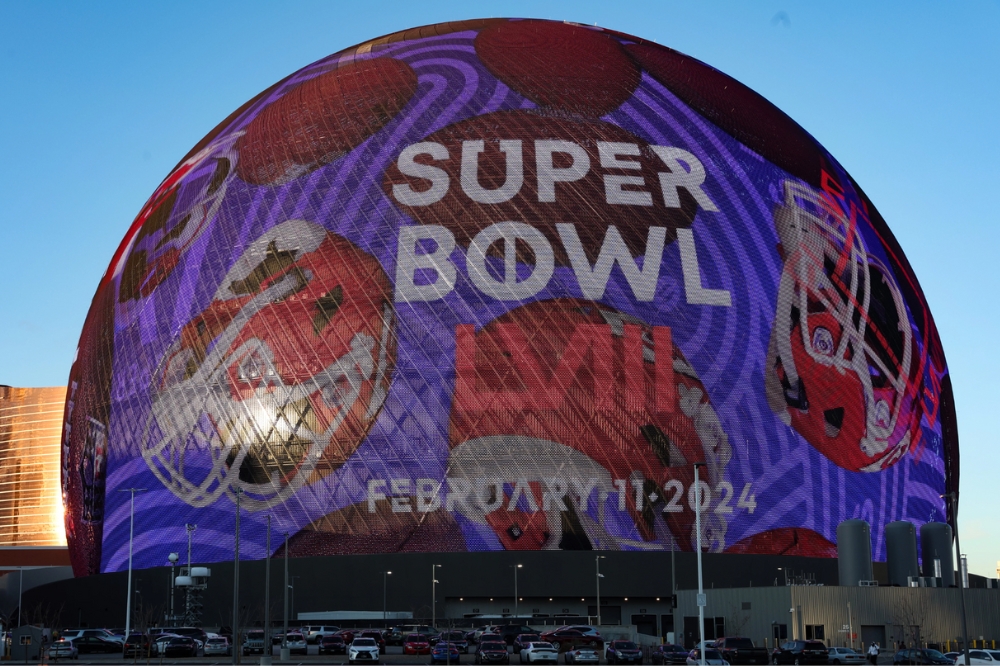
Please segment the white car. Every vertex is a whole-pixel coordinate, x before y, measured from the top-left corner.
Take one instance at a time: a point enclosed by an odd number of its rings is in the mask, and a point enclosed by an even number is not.
[[[290,632],[286,636],[286,647],[289,649],[290,653],[296,653],[304,655],[308,654],[308,646],[304,635],[300,632]]]
[[[713,648],[705,649],[705,664],[712,666],[730,666],[729,662],[726,661],[718,651]],[[689,666],[696,666],[700,664],[700,655],[698,649],[693,649],[688,656],[686,662]]]
[[[52,643],[48,650],[49,660],[62,658],[67,659],[79,659],[79,654],[78,650],[71,640],[62,639]]]
[[[852,648],[846,647],[830,647],[828,650],[828,663],[838,665],[864,664],[867,660],[864,654],[859,653]]]
[[[208,637],[204,646],[204,656],[215,655],[231,655],[231,649],[227,638],[215,635]]]
[[[997,666],[1000,662],[1000,651],[986,650],[979,650],[973,649],[969,651],[969,664],[981,666],[986,665]],[[964,654],[961,654],[956,660],[956,664],[964,664]]]
[[[379,646],[373,638],[364,638],[360,637],[353,640],[348,649],[348,660],[351,665],[362,661],[380,664],[380,655]]]
[[[340,631],[340,627],[331,625],[312,625],[302,627],[302,632],[305,636],[308,643],[317,643],[326,636],[335,634]]]
[[[547,642],[530,642],[527,646],[520,651],[520,661],[522,664],[543,663],[557,663],[559,652],[558,648]]]

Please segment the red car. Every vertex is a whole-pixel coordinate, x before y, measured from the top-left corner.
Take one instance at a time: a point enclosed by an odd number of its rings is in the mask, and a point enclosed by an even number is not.
[[[403,650],[405,655],[425,655],[430,654],[430,643],[428,637],[422,634],[408,634],[403,642]]]
[[[542,633],[540,637],[541,641],[552,643],[554,646],[558,646],[560,653],[576,647],[591,647],[599,650],[603,648],[604,644],[603,639],[598,635],[588,635],[576,629],[561,628],[556,630]]]
[[[345,643],[349,645],[354,641],[355,631],[351,629],[345,629],[340,631],[335,634],[342,637]]]

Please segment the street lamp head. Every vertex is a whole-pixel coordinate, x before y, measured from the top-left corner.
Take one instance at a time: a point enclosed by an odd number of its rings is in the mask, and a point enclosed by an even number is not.
[[[390,571],[386,571],[387,576],[388,575],[392,575],[392,572]]]
[[[697,468],[701,467],[705,467],[707,463],[703,462],[695,462],[693,466]]]
[[[521,564],[516,564],[517,568],[523,568],[523,565]]]
[[[173,552],[168,555],[168,559],[172,564],[177,562],[179,559],[179,554],[175,552]]]
[[[605,577],[604,574],[602,574],[598,573],[597,576],[599,578],[603,578]]]

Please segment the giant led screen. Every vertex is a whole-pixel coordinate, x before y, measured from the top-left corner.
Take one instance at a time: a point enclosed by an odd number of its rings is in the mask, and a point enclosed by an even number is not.
[[[851,517],[872,523],[876,558],[884,558],[882,527],[892,520],[944,520],[942,493],[957,486],[957,441],[949,378],[938,336],[917,279],[881,216],[840,164],[793,121],[750,89],[695,59],[639,38],[572,23],[502,19],[435,25],[376,39],[308,65],[246,103],[203,139],[163,181],[128,230],[96,292],[71,372],[64,426],[62,479],[69,544],[77,574],[122,570],[128,561],[130,492],[135,487],[135,566],[162,565],[168,553],[184,549],[191,524],[195,560],[231,560],[237,495],[245,557],[263,558],[267,518],[295,556],[420,551],[573,550],[694,550],[696,501],[701,503],[704,548],[711,552],[835,555],[836,524]]]

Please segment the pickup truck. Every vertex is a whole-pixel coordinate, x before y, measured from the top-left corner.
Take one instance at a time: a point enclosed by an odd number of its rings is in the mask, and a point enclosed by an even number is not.
[[[724,637],[716,639],[715,644],[716,648],[727,662],[734,665],[756,664],[767,665],[771,659],[765,647],[755,647],[751,639],[743,637]]]

